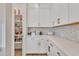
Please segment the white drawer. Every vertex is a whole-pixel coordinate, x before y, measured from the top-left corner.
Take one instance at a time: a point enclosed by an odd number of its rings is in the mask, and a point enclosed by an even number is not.
[[[65,56],[67,55],[58,48],[59,47],[54,46],[53,48],[52,55],[55,56]]]

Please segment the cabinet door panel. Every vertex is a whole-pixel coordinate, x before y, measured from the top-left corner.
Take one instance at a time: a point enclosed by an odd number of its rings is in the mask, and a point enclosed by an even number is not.
[[[58,5],[59,7],[58,11],[59,9],[59,13],[58,13],[61,23],[65,23],[69,21],[68,18],[69,13],[67,12],[69,11],[68,8],[68,4],[60,4]]]
[[[28,8],[38,8],[39,6],[39,4],[37,3],[31,3],[27,4],[28,6]]]
[[[59,49],[55,46],[54,45],[53,52],[53,56],[65,56],[64,52],[63,54],[62,51],[59,50],[61,49]]]
[[[41,3],[40,6],[40,8],[50,8],[51,4],[49,3]]]
[[[47,41],[43,38],[42,37],[40,43],[41,41],[41,46],[40,44],[41,48],[40,46],[41,51],[46,52],[47,50]]]
[[[28,37],[26,41],[24,42],[25,44],[25,48],[27,52],[33,51],[38,52],[40,51],[39,42],[39,40],[35,37]]]
[[[38,9],[36,8],[29,8],[28,11],[28,23],[29,27],[34,27],[38,26],[38,17],[39,19],[38,14]]]
[[[70,18],[69,17],[70,22],[72,22],[79,21],[79,4],[78,3],[74,4],[76,3],[72,4],[69,4],[69,14],[70,12],[69,16]]]
[[[67,23],[69,22],[68,16],[69,16],[68,12],[69,8],[68,10],[68,4],[55,4],[53,5],[54,11],[55,16],[54,14],[55,24],[57,24],[57,20],[59,17],[60,21],[60,24]]]
[[[50,25],[50,13],[49,9],[40,9],[40,26],[47,27],[51,26]]]

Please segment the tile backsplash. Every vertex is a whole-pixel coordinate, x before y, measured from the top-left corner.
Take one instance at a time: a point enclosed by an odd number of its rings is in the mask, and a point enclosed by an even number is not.
[[[51,36],[53,32],[52,27],[47,28],[49,27],[39,27],[41,28],[37,27],[30,27],[32,28],[28,28],[28,32],[29,34],[33,33],[35,33],[35,35],[41,35],[39,34],[44,35],[50,35],[51,33]],[[30,33],[30,32],[31,32],[32,33]]]
[[[79,42],[79,26],[77,25],[68,25],[70,26],[65,26],[57,27],[51,28],[53,27],[29,27],[28,29],[28,33],[32,32],[30,33],[34,32],[36,36],[37,35],[41,35],[39,33],[41,30],[43,36],[44,35],[51,35],[49,34],[53,35],[63,38],[77,42]]]

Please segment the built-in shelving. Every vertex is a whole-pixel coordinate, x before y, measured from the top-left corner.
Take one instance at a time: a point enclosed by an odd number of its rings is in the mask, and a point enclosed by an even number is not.
[[[23,35],[22,22],[22,16],[19,9],[18,10],[14,10],[15,22],[15,33],[14,37],[15,37],[14,41],[14,45],[15,55],[17,55],[17,52],[19,48],[21,53],[22,53],[22,43]]]

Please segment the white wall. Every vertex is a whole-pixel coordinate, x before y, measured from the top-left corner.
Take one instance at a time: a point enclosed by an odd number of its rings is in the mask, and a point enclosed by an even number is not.
[[[6,13],[5,4],[0,4],[0,32],[1,30],[0,35],[0,41],[1,45],[0,43],[1,48],[0,55],[5,55],[5,42],[6,44],[5,40],[6,42],[5,37],[5,23],[6,19],[6,15],[5,11]],[[2,38],[1,39],[1,37],[2,37]]]
[[[11,37],[12,36],[12,33],[11,33],[12,29],[11,29],[12,28],[12,25],[11,24],[12,24],[12,18],[11,18],[11,15],[12,13],[11,13],[11,4],[0,4],[0,30],[1,32],[0,32],[0,36],[1,36],[0,38],[0,42],[1,43],[0,45],[2,50],[0,51],[0,55],[4,56],[3,55],[11,55],[11,39],[13,38]],[[1,27],[1,26],[3,26]],[[1,30],[2,29],[2,30]],[[1,35],[2,35],[2,36]],[[1,38],[2,37],[2,38]]]
[[[0,49],[2,47],[2,20],[0,19]],[[1,18],[1,17],[0,17]]]
[[[6,55],[10,56],[12,51],[11,50],[13,46],[12,45],[12,5],[10,4],[6,4]]]

